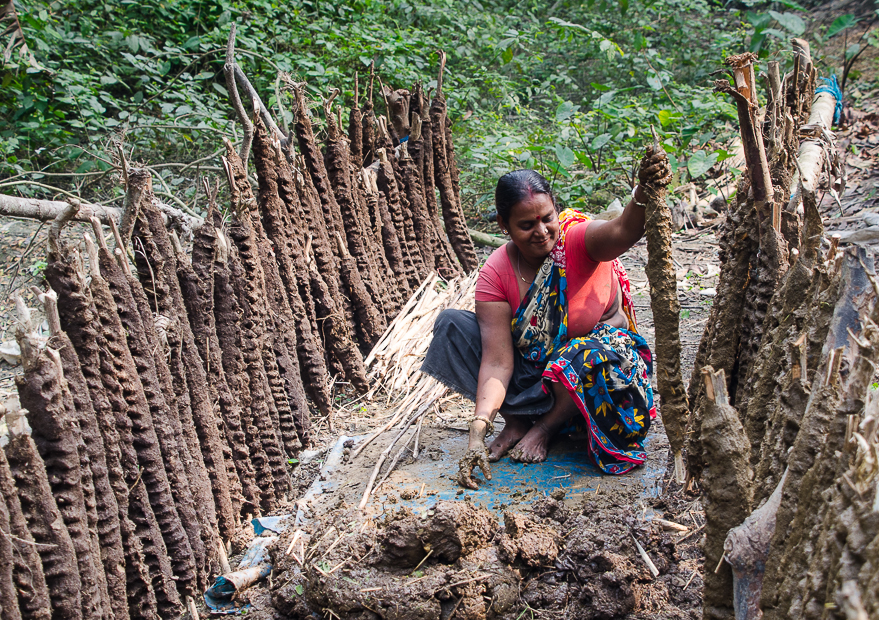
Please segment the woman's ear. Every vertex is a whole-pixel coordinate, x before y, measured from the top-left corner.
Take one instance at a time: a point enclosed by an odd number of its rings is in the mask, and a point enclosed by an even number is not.
[[[497,214],[496,219],[496,221],[499,227],[504,235],[508,235],[509,233],[507,226],[500,214]]]

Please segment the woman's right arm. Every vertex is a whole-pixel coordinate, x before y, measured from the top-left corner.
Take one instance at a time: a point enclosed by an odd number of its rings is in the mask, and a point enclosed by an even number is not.
[[[501,301],[484,302],[476,301],[476,314],[481,336],[482,354],[478,378],[475,411],[475,419],[470,422],[470,432],[468,450],[459,463],[458,483],[466,488],[477,489],[478,485],[473,478],[473,470],[478,466],[487,480],[491,480],[491,469],[484,440],[489,426],[484,420],[493,420],[501,407],[513,372],[513,348],[511,328],[512,314],[509,303]]]
[[[513,346],[511,329],[512,313],[510,306],[507,302],[476,302],[476,315],[480,330],[482,349],[482,355],[477,386],[475,416],[493,420],[501,407],[513,372]],[[471,425],[471,447],[474,447],[474,439],[483,442],[487,425],[477,420],[476,425],[481,432],[474,435],[474,425]]]

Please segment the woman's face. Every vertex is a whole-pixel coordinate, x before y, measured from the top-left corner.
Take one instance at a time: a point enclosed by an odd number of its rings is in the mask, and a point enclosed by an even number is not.
[[[558,239],[559,225],[558,216],[551,198],[548,194],[536,193],[515,205],[512,209],[508,221],[504,222],[498,216],[498,222],[501,227],[508,230],[512,240],[525,258],[533,262],[542,261],[550,252]]]

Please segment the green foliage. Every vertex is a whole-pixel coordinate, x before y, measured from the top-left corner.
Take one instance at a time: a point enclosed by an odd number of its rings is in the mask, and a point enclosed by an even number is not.
[[[361,96],[369,64],[374,61],[380,78],[393,87],[406,87],[418,79],[434,89],[440,47],[449,57],[444,80],[467,205],[487,211],[497,176],[516,167],[534,167],[551,179],[562,203],[586,209],[598,208],[627,193],[653,124],[670,154],[677,181],[703,176],[726,156],[719,146],[734,133],[735,109],[725,97],[713,95],[711,74],[726,55],[752,49],[764,57],[788,46],[787,37],[802,34],[807,24],[799,6],[793,2],[774,3],[742,13],[705,0],[587,0],[583,2],[535,0],[343,0],[333,3],[310,0],[198,1],[19,0],[19,14],[27,41],[43,70],[25,66],[2,73],[0,114],[9,121],[0,131],[0,176],[11,176],[31,170],[78,173],[82,176],[43,179],[96,200],[118,200],[122,190],[110,175],[117,155],[109,140],[122,139],[138,160],[154,164],[157,190],[195,205],[196,171],[217,173],[218,161],[209,157],[219,149],[221,136],[237,139],[222,70],[230,24],[237,23],[237,60],[281,123],[291,120],[289,96],[275,89],[277,71],[289,72],[295,80],[306,80],[313,97],[341,87],[343,106],[351,106],[355,71],[360,74]],[[45,190],[17,184],[23,193]],[[180,164],[205,160],[186,169]]]
[[[854,15],[848,14],[837,17],[830,26],[824,36],[828,39],[844,31],[853,26],[860,21]]]

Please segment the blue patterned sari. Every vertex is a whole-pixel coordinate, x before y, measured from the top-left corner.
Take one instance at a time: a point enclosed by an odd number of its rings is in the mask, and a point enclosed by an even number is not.
[[[637,330],[628,277],[618,259],[612,263],[622,291],[622,307],[628,319],[628,330],[600,323],[585,337],[568,339],[568,309],[565,250],[565,237],[569,228],[590,218],[572,210],[565,210],[559,215],[560,231],[558,242],[541,267],[515,314],[512,323],[514,344],[531,363],[544,366],[544,390],[549,392],[547,382],[561,382],[567,389],[584,418],[588,442],[588,454],[593,463],[607,474],[623,474],[646,461],[644,444],[655,410],[649,377],[652,372],[652,355],[646,342]]]

